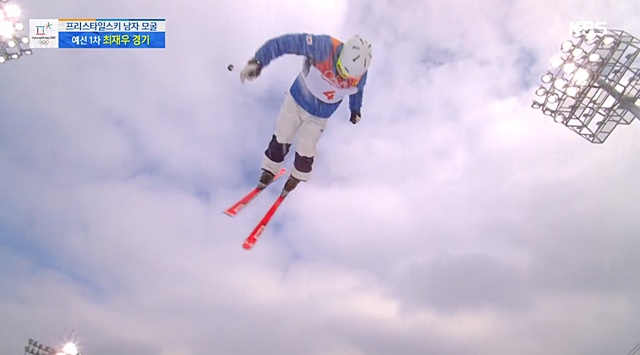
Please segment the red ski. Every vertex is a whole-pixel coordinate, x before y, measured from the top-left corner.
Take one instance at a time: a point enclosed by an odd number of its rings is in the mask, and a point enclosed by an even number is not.
[[[256,197],[261,194],[259,193],[267,187],[261,189],[257,187],[250,192],[233,205],[223,212],[231,217],[235,217],[240,211]],[[287,169],[283,168],[274,177],[270,184],[272,183],[284,174],[285,174],[286,170]]]
[[[285,192],[279,195],[277,199],[261,220],[256,226],[249,236],[248,236],[243,244],[243,248],[246,250],[250,250],[255,244],[262,233],[287,195],[287,193]]]

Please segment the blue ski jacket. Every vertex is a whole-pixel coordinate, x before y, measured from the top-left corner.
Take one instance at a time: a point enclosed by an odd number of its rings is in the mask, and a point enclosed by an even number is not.
[[[343,79],[337,72],[336,61],[344,43],[328,35],[317,35],[303,33],[299,34],[288,34],[271,39],[264,43],[256,52],[254,58],[265,67],[273,60],[285,54],[292,54],[306,57],[301,72],[291,85],[290,92],[295,101],[305,110],[312,115],[322,118],[329,118],[338,108],[342,101],[340,97],[333,98],[337,91],[326,91],[321,93],[328,96],[323,100],[319,99],[317,94],[315,95],[311,92],[306,79],[310,71],[319,72],[323,80],[331,83],[330,85],[337,88],[338,95],[348,92],[355,92],[348,95],[349,99],[349,108],[351,112],[360,113],[362,105],[364,87],[367,80],[367,73],[358,79]]]

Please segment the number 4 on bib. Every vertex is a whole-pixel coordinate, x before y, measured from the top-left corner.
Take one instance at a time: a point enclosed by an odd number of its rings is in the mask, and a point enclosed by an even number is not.
[[[327,99],[328,100],[333,100],[336,92],[334,91],[327,91],[323,92],[323,93]]]

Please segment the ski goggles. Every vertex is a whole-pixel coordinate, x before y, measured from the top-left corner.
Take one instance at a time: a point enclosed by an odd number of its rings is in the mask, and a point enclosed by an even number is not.
[[[356,78],[352,76],[347,73],[342,64],[341,58],[338,58],[337,62],[336,63],[336,68],[339,75],[346,79],[354,79]]]

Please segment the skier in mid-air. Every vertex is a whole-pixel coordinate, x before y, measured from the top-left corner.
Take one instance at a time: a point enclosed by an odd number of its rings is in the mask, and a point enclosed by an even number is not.
[[[339,107],[344,97],[349,96],[350,122],[355,124],[360,121],[364,87],[367,80],[367,72],[372,59],[372,51],[370,43],[359,36],[354,36],[344,43],[329,35],[288,34],[268,40],[259,48],[240,73],[241,82],[250,81],[258,77],[263,69],[273,60],[285,54],[305,56],[302,70],[286,94],[275,126],[275,130],[264,154],[262,165],[262,173],[259,179],[258,188],[263,188],[270,184],[280,169],[296,135],[297,139],[294,163],[294,168],[284,186],[283,193],[291,192],[301,181],[306,181],[310,178],[318,141],[326,126],[328,120]]]

